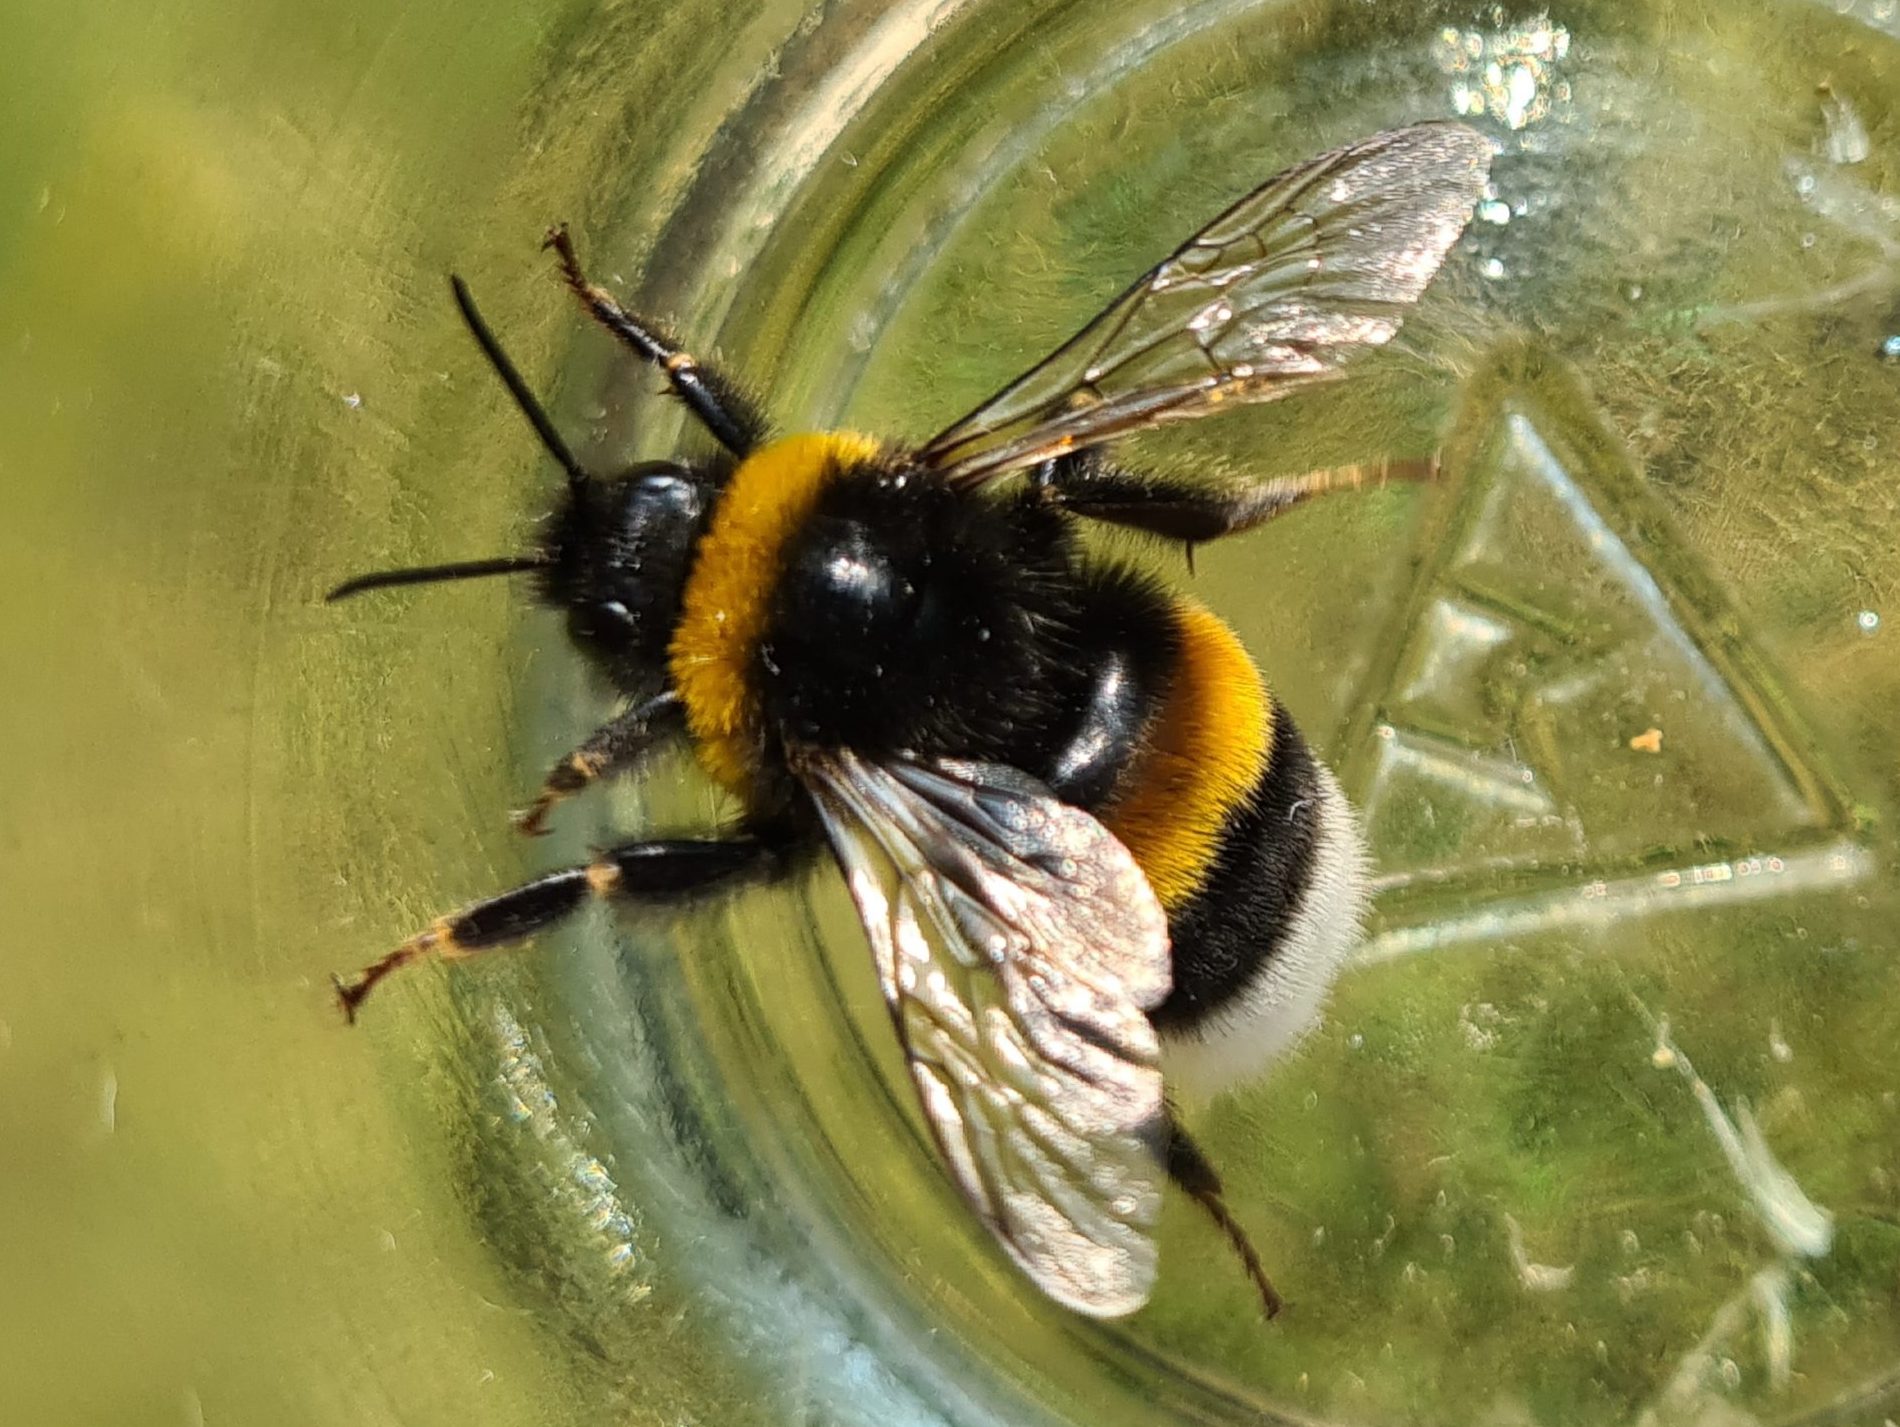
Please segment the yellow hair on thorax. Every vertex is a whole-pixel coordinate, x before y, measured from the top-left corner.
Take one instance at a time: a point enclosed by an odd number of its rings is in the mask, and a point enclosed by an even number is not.
[[[685,587],[681,617],[669,647],[669,667],[702,768],[720,785],[744,797],[750,788],[763,738],[751,672],[776,588],[787,541],[812,512],[825,485],[841,470],[876,458],[883,448],[873,439],[846,431],[787,436],[757,449],[739,464],[722,492]]]
[[[1171,912],[1186,902],[1204,883],[1219,852],[1223,824],[1261,782],[1270,757],[1273,710],[1258,669],[1228,626],[1198,602],[1183,598],[1175,604],[1179,652],[1169,692],[1150,729],[1147,744],[1132,770],[1133,780],[1107,811],[1104,824],[1128,847],[1166,910]]]

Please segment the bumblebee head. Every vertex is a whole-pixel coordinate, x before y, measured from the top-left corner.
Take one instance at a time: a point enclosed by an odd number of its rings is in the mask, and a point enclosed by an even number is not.
[[[678,613],[695,543],[712,503],[716,471],[669,462],[643,462],[612,478],[592,475],[579,464],[479,314],[464,283],[452,277],[452,293],[467,326],[543,446],[567,475],[566,489],[536,553],[374,572],[348,579],[328,593],[329,602],[374,589],[523,572],[537,574],[543,599],[565,612],[570,635],[622,691],[637,690],[663,676],[665,648]]]
[[[372,572],[344,581],[327,595],[330,602],[372,589],[526,572],[536,574],[542,599],[564,612],[570,637],[620,689],[638,690],[663,678],[667,644],[677,620],[695,546],[713,502],[716,487],[710,473],[681,464],[659,461],[639,464],[618,476],[572,482],[535,554]]]
[[[539,569],[543,598],[565,612],[569,634],[581,650],[603,666],[622,688],[646,684],[663,669],[667,645],[679,617],[681,599],[697,542],[713,504],[715,487],[707,472],[673,462],[640,463],[617,478],[592,480],[571,488],[542,545]]]

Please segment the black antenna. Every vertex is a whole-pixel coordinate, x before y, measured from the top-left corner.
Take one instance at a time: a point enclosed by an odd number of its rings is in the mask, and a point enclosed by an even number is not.
[[[369,590],[424,583],[455,580],[524,572],[548,568],[550,562],[540,557],[522,556],[489,559],[374,572],[347,579],[324,596],[326,604]]]
[[[578,489],[588,483],[589,475],[580,465],[481,316],[467,286],[459,276],[451,275],[451,286],[455,301],[467,326],[522,413],[533,427],[544,447],[566,472],[570,489]]]

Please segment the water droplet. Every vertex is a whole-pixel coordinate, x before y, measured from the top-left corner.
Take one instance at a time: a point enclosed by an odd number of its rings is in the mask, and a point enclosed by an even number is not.
[[[1871,634],[1877,631],[1881,622],[1879,614],[1871,609],[1863,609],[1856,614],[1855,621],[1857,626],[1863,633]]]
[[[1481,271],[1486,278],[1493,279],[1502,279],[1505,275],[1505,265],[1500,259],[1492,258],[1486,260],[1482,266]]]
[[[1900,363],[1900,332],[1886,337],[1880,347],[1880,354],[1885,361]]]

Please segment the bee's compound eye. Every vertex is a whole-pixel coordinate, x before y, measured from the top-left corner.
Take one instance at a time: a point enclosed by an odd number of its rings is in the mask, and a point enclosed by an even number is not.
[[[611,598],[584,602],[573,606],[568,617],[570,635],[579,643],[604,651],[617,651],[625,648],[637,637],[639,621],[628,605],[620,600]]]

